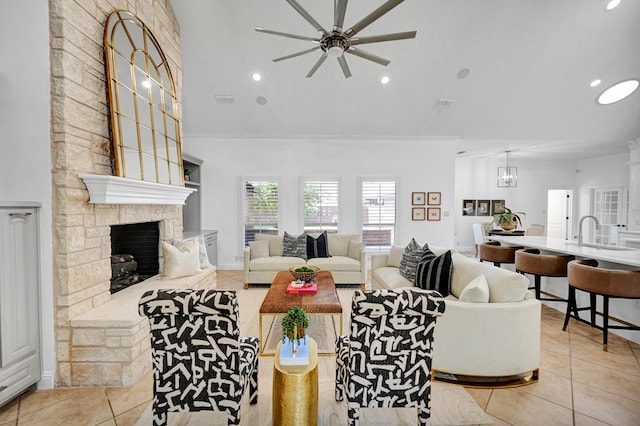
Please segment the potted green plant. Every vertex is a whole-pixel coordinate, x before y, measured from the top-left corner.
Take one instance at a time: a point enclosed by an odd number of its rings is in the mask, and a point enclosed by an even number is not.
[[[300,344],[301,339],[305,337],[305,331],[309,326],[309,320],[305,311],[301,307],[295,306],[289,309],[282,319],[282,329],[283,343],[285,343],[287,338],[292,344],[292,351],[297,352],[296,345]]]
[[[510,209],[505,206],[501,210],[500,212],[493,215],[493,222],[504,230],[506,231],[510,231],[514,229],[519,225],[522,226],[521,219],[519,215],[525,215],[524,212],[514,212]]]

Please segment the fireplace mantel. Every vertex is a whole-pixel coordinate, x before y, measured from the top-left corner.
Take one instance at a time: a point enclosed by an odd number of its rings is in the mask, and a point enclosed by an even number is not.
[[[152,204],[175,205],[184,205],[187,197],[197,189],[138,180],[108,175],[80,174],[79,176],[84,182],[89,192],[90,198],[89,203],[96,204]]]

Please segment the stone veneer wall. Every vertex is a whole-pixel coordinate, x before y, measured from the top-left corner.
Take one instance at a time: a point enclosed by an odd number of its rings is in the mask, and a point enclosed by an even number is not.
[[[87,189],[78,174],[83,173],[112,175],[113,169],[103,43],[104,26],[110,13],[118,9],[131,11],[150,27],[165,52],[180,96],[182,61],[178,23],[168,0],[50,0],[50,36],[52,135],[53,248],[56,351],[57,361],[56,386],[72,386],[112,384],[112,379],[105,375],[101,364],[72,347],[72,339],[83,339],[70,327],[71,319],[105,303],[110,300],[110,225],[152,221],[161,221],[160,237],[165,241],[182,236],[182,210],[181,206],[127,205],[90,205]]]

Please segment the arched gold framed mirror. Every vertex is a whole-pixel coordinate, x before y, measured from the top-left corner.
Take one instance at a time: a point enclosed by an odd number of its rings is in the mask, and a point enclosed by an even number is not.
[[[158,42],[147,26],[133,14],[121,10],[113,12],[109,17],[105,27],[104,41],[111,117],[111,123],[116,171],[117,176],[159,183],[175,185],[184,185],[183,177],[179,107],[175,84],[166,58]]]

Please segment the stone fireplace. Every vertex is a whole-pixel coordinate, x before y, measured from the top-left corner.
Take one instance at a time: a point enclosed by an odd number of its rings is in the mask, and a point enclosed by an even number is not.
[[[215,286],[215,270],[169,283],[156,277],[112,295],[110,291],[111,265],[111,226],[157,221],[160,240],[169,242],[182,236],[182,206],[178,202],[157,200],[152,204],[137,204],[134,196],[130,202],[125,199],[95,201],[80,175],[113,177],[114,171],[103,45],[104,26],[107,18],[114,9],[129,10],[147,23],[163,47],[176,82],[178,96],[181,92],[182,57],[178,24],[168,0],[111,0],[107,2],[79,2],[72,0],[54,0],[50,6],[51,117],[53,240],[53,280],[55,312],[56,368],[55,386],[130,386],[150,370],[151,360],[148,340],[148,324],[137,314],[137,302],[142,291],[153,286],[190,287]],[[145,193],[155,189],[144,187]]]

